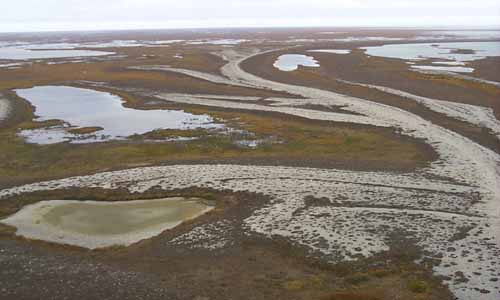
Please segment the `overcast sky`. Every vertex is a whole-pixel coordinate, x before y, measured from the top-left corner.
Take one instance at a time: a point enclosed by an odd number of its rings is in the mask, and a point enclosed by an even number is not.
[[[307,26],[482,26],[500,26],[500,0],[323,0],[0,0],[0,32],[23,31],[70,30],[165,28],[220,27]]]

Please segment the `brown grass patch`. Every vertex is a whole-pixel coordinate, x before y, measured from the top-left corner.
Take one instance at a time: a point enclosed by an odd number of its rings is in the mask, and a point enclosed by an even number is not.
[[[320,300],[381,300],[384,298],[382,298],[364,293],[356,292],[337,292],[339,293],[334,293],[321,297]]]

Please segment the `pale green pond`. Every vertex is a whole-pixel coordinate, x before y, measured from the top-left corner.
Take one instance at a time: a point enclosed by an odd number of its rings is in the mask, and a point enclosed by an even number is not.
[[[43,201],[26,207],[1,222],[18,228],[17,234],[29,238],[79,246],[93,249],[115,245],[129,245],[138,241],[155,236],[166,230],[176,227],[183,222],[200,216],[214,208],[201,199],[197,198],[176,198],[131,201],[109,202],[62,200]]]

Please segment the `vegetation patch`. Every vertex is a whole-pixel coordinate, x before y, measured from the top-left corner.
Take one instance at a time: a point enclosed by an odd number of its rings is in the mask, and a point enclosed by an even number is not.
[[[291,291],[296,291],[304,289],[305,285],[306,284],[302,281],[298,280],[292,280],[284,283],[284,288]]]
[[[429,291],[430,289],[430,287],[428,283],[423,280],[412,278],[414,279],[410,279],[408,283],[408,287],[410,290],[411,291],[415,293],[425,293]]]
[[[360,285],[359,284],[370,280],[370,278],[367,274],[359,273],[357,274],[356,274],[346,277],[345,280],[348,284],[356,285]]]
[[[382,298],[364,293],[356,292],[341,292],[337,293],[334,293],[321,297],[321,300],[381,300]]]
[[[134,135],[129,138],[135,140],[163,140],[171,138],[183,137],[192,138],[206,136],[212,133],[209,130],[203,129],[186,130],[172,129],[159,129],[140,135]]]
[[[59,120],[54,120],[38,121],[35,120],[31,121],[27,121],[20,124],[19,127],[20,130],[28,130],[44,128],[52,127],[61,126],[65,124],[63,121]]]
[[[80,128],[73,128],[68,130],[69,133],[76,134],[88,134],[95,133],[95,132],[103,130],[103,128],[101,127],[82,127]]]

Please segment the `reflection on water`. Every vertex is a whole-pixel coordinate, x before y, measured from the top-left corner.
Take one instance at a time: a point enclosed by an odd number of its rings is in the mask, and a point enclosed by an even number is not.
[[[339,42],[346,42],[365,41],[395,41],[402,40],[401,38],[397,38],[380,36],[363,36],[359,37],[350,37],[333,39],[334,41]]]
[[[459,66],[464,66],[465,64],[464,62],[452,61],[435,61],[431,63],[433,64],[442,65]]]
[[[460,38],[468,38],[485,39],[500,38],[500,31],[498,30],[444,30],[440,31],[434,31],[428,32],[435,35],[437,35],[450,36]]]
[[[475,70],[473,68],[457,66],[436,66],[416,65],[412,65],[411,68],[423,70],[436,71],[445,71],[449,72],[466,73],[471,73]]]
[[[19,42],[0,42],[0,59],[11,60],[20,60],[41,59],[60,58],[83,57],[105,56],[115,54],[114,52],[79,49],[77,48],[113,48],[136,47],[158,47],[175,43],[183,42],[183,40],[146,41],[128,40],[113,40],[111,41],[80,43],[54,42],[35,43]]]
[[[368,55],[391,58],[396,58],[410,60],[422,60],[430,58],[437,59],[441,59],[464,62],[476,60],[491,56],[500,56],[500,42],[456,42],[448,43],[396,44],[368,47],[363,47]]]
[[[0,47],[0,59],[11,60],[20,60],[39,59],[60,58],[81,57],[100,56],[111,55],[115,52],[94,51],[90,50],[73,50],[66,48],[54,50],[51,49],[46,45],[38,49],[43,49],[45,50],[40,50],[33,48],[27,48],[24,46],[18,46]]]
[[[451,43],[433,43],[411,44],[397,44],[367,47],[363,47],[368,55],[391,58],[396,58],[416,61],[430,59],[446,60],[432,62],[432,64],[439,64],[445,66],[411,66],[415,69],[437,71],[442,71],[462,73],[471,73],[475,70],[470,67],[462,67],[468,62],[481,59],[492,56],[500,56],[500,42],[453,42]]]
[[[320,67],[319,63],[313,57],[304,55],[296,54],[286,54],[282,55],[275,61],[274,66],[275,67],[282,71],[292,71],[298,69],[299,66],[312,67]]]
[[[316,52],[325,53],[342,54],[348,54],[352,51],[351,50],[345,49],[319,49],[315,50],[310,50],[307,52]]]
[[[219,39],[217,40],[203,40],[191,41],[187,42],[187,44],[196,45],[208,44],[215,45],[235,45],[243,43],[249,41],[245,39]]]
[[[57,120],[65,121],[66,125],[30,130],[22,130],[19,134],[25,138],[28,143],[49,144],[69,141],[73,143],[84,143],[106,141],[117,139],[123,139],[135,134],[143,134],[156,129],[185,129],[208,128],[221,128],[222,124],[215,124],[213,119],[207,115],[195,115],[178,110],[140,110],[124,107],[122,99],[109,93],[86,89],[63,86],[41,86],[32,88],[15,90],[17,94],[31,103],[35,108],[35,114],[39,117],[36,121]],[[100,127],[98,131],[93,133],[72,133],[68,131],[77,128],[86,128],[88,127]]]

